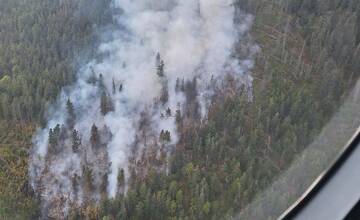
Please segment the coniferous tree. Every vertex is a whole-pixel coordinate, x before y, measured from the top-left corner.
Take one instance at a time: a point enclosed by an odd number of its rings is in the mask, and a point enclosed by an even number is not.
[[[71,99],[68,99],[66,104],[67,114],[67,126],[71,129],[73,129],[75,125],[76,116],[75,114],[75,110],[73,104],[70,100]]]
[[[104,114],[104,116],[109,112],[108,109],[108,100],[107,96],[105,92],[103,92],[101,96],[100,103],[100,110],[103,116]]]
[[[116,86],[114,78],[112,81],[112,93],[115,94],[116,92]]]
[[[83,188],[84,192],[87,197],[91,197],[90,196],[95,188],[94,182],[94,178],[93,171],[89,166],[85,165],[83,168]]]
[[[78,153],[80,149],[81,143],[81,139],[79,133],[75,128],[72,133],[72,149],[74,153]]]
[[[100,145],[100,137],[98,129],[96,125],[94,123],[91,129],[91,131],[90,142],[93,149],[99,149]]]
[[[49,144],[49,153],[54,155],[58,153],[59,149],[59,146],[58,146],[60,138],[61,133],[61,129],[59,124],[57,124],[54,129],[50,129],[49,132],[49,138],[48,136]]]
[[[115,110],[114,109],[113,103],[110,96],[109,96],[104,92],[103,92],[100,99],[100,109],[103,116],[104,116],[108,113]]]
[[[166,116],[169,117],[173,116],[172,115],[172,112],[170,108],[167,108],[166,112]]]
[[[117,196],[123,197],[122,196],[124,195],[125,185],[125,173],[124,169],[119,169],[117,179]]]
[[[164,83],[162,88],[161,93],[160,100],[163,105],[165,105],[169,100],[169,94],[167,84],[168,83]]]
[[[179,126],[181,124],[182,120],[181,110],[179,109],[177,110],[176,111],[175,120],[177,125]]]
[[[99,74],[98,85],[99,88],[101,92],[105,92],[106,91],[106,87],[104,81],[103,75],[101,74]]]
[[[73,192],[74,192],[76,198],[78,196],[78,192],[79,188],[80,180],[79,176],[76,174],[75,173],[71,179]]]
[[[176,78],[175,89],[175,90],[177,93],[181,91],[181,83],[179,78]]]
[[[159,139],[161,143],[167,143],[171,142],[171,135],[170,131],[166,130],[162,130],[160,134],[160,135]]]
[[[100,188],[100,192],[102,200],[105,200],[107,198],[107,194],[108,180],[108,174],[106,173],[102,176]]]
[[[165,76],[164,71],[164,62],[161,58],[160,53],[157,53],[156,60],[157,75],[160,77],[164,77]]]

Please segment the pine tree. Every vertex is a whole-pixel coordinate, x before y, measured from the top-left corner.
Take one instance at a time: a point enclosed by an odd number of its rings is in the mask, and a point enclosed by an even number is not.
[[[170,108],[167,108],[166,112],[166,116],[169,117],[173,116],[172,115],[172,112]]]
[[[163,86],[161,92],[160,100],[163,105],[165,105],[169,100],[169,94],[168,90],[167,83],[163,83]]]
[[[71,129],[73,129],[75,125],[76,116],[73,104],[70,99],[68,99],[66,104],[67,114],[67,118],[66,122],[68,127]]]
[[[108,175],[109,174],[105,173],[102,178],[100,188],[100,192],[102,200],[105,200],[107,198],[107,194],[108,180]]]
[[[83,175],[84,191],[87,196],[91,195],[94,190],[95,187],[94,182],[94,178],[92,169],[88,166],[83,166]]]
[[[99,74],[98,86],[101,92],[102,92],[106,91],[106,87],[104,82],[103,75],[101,74]]]
[[[79,135],[79,133],[75,128],[72,133],[72,149],[74,153],[80,152],[79,151],[79,149],[81,145],[81,139]]]
[[[175,117],[176,119],[175,118],[177,125],[181,125],[180,124],[182,120],[181,110],[179,108],[177,111],[176,109],[176,113]]]
[[[58,149],[58,144],[60,137],[61,129],[59,124],[57,124],[55,128],[49,130],[49,138],[48,136],[49,144],[49,152],[52,154],[56,154]]]
[[[98,129],[96,125],[94,123],[91,129],[91,135],[90,139],[91,145],[93,149],[98,149],[100,146],[100,137]]]
[[[177,93],[181,91],[181,83],[179,78],[177,78],[176,81],[175,86],[175,90]]]
[[[108,113],[115,110],[114,109],[113,103],[111,99],[111,97],[109,97],[104,91],[101,96],[100,102],[100,106],[101,114],[104,116]]]
[[[115,94],[116,92],[116,86],[114,78],[112,81],[112,93]]]
[[[107,96],[105,92],[103,92],[101,96],[100,103],[100,108],[101,114],[105,116],[108,112]]]
[[[120,197],[124,195],[125,185],[125,173],[124,169],[119,169],[117,179],[117,196],[121,196]]]
[[[160,132],[160,135],[159,139],[161,143],[167,143],[171,142],[171,135],[170,131],[166,130],[167,131],[163,130]]]
[[[159,77],[163,77],[165,76],[164,71],[164,66],[165,66],[164,62],[161,58],[160,53],[158,53],[156,57],[156,62],[157,74]]]
[[[72,188],[75,195],[76,198],[78,194],[79,180],[80,182],[79,177],[77,174],[74,174],[71,179],[72,184]]]

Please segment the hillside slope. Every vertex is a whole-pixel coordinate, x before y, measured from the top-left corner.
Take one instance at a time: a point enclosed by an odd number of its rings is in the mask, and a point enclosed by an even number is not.
[[[242,90],[229,90],[220,91],[210,108],[206,122],[188,122],[179,129],[180,140],[170,158],[164,161],[149,157],[142,161],[142,175],[135,175],[135,167],[131,179],[131,184],[126,195],[120,194],[114,199],[102,199],[100,204],[85,204],[83,208],[71,210],[69,219],[161,219],[230,219],[247,206],[261,192],[271,185],[320,133],[325,124],[330,120],[358,79],[360,63],[360,3],[355,0],[344,1],[336,0],[296,1],[238,0],[236,6],[254,15],[254,25],[250,34],[252,39],[261,49],[258,53],[252,75],[254,79],[253,90],[253,99],[250,103],[247,93]],[[95,7],[97,13],[81,13],[80,6],[88,5],[86,1],[56,1],[52,3],[45,1],[4,1],[0,3],[0,32],[0,58],[0,180],[0,219],[36,219],[40,214],[37,200],[28,185],[27,168],[32,135],[36,128],[45,122],[44,115],[50,103],[54,102],[61,88],[74,82],[77,65],[76,55],[91,56],[95,47],[88,47],[97,41],[94,29],[111,22],[106,4]],[[153,168],[166,163],[169,167],[167,174]],[[267,213],[267,218],[276,218],[282,210],[274,208],[272,213]],[[294,199],[285,196],[282,203],[289,203]],[[291,193],[295,196],[298,192],[294,189]]]

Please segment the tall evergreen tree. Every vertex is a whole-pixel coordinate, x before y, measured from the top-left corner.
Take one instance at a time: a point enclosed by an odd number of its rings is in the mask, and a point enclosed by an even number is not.
[[[98,128],[94,123],[91,129],[91,131],[90,142],[93,149],[98,149],[100,146],[100,137],[99,133]]]
[[[68,99],[66,104],[67,114],[67,118],[66,122],[68,127],[71,129],[73,129],[75,125],[76,116],[75,111],[73,104],[70,99]]]

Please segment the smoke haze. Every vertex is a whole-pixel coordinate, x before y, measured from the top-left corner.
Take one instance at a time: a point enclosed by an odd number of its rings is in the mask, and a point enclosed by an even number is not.
[[[201,118],[205,118],[215,87],[220,86],[226,75],[231,74],[239,84],[245,86],[250,94],[252,79],[249,72],[253,65],[253,57],[258,47],[249,44],[246,40],[253,18],[236,10],[231,0],[145,0],[141,1],[125,0],[114,0],[112,3],[114,11],[118,12],[114,17],[119,28],[103,35],[110,35],[111,41],[104,41],[97,50],[105,58],[92,60],[79,70],[77,82],[63,90],[57,101],[49,110],[47,128],[38,130],[33,139],[34,149],[31,157],[30,174],[33,188],[40,194],[44,208],[54,204],[59,197],[63,206],[62,212],[67,212],[71,203],[80,205],[88,197],[83,182],[74,187],[74,176],[84,179],[84,166],[90,166],[93,172],[95,189],[90,199],[99,200],[103,175],[107,174],[107,197],[114,197],[118,191],[118,182],[119,170],[124,169],[125,183],[129,178],[128,168],[131,162],[139,159],[149,146],[162,146],[168,154],[178,141],[175,111],[186,112],[185,106],[189,101],[185,92],[178,92],[179,82],[195,82],[197,92],[194,98],[199,104]],[[56,125],[60,125],[60,136],[65,137],[57,144],[61,148],[53,154],[49,148],[49,132],[56,131]],[[99,130],[100,139],[99,146],[104,146],[105,151],[91,149],[92,128],[94,124]],[[72,128],[80,132],[81,142],[80,150],[76,153],[71,147],[71,133]],[[73,103],[76,117],[73,127],[68,122],[69,115],[67,105],[68,99]],[[245,45],[246,54],[240,58],[234,53],[239,44]],[[166,130],[172,135],[165,143],[159,144],[158,138]],[[111,103],[109,110],[102,114],[101,107],[105,96]],[[169,109],[173,113],[164,116]],[[215,81],[216,86],[210,86]],[[71,131],[65,133],[66,128]]]

